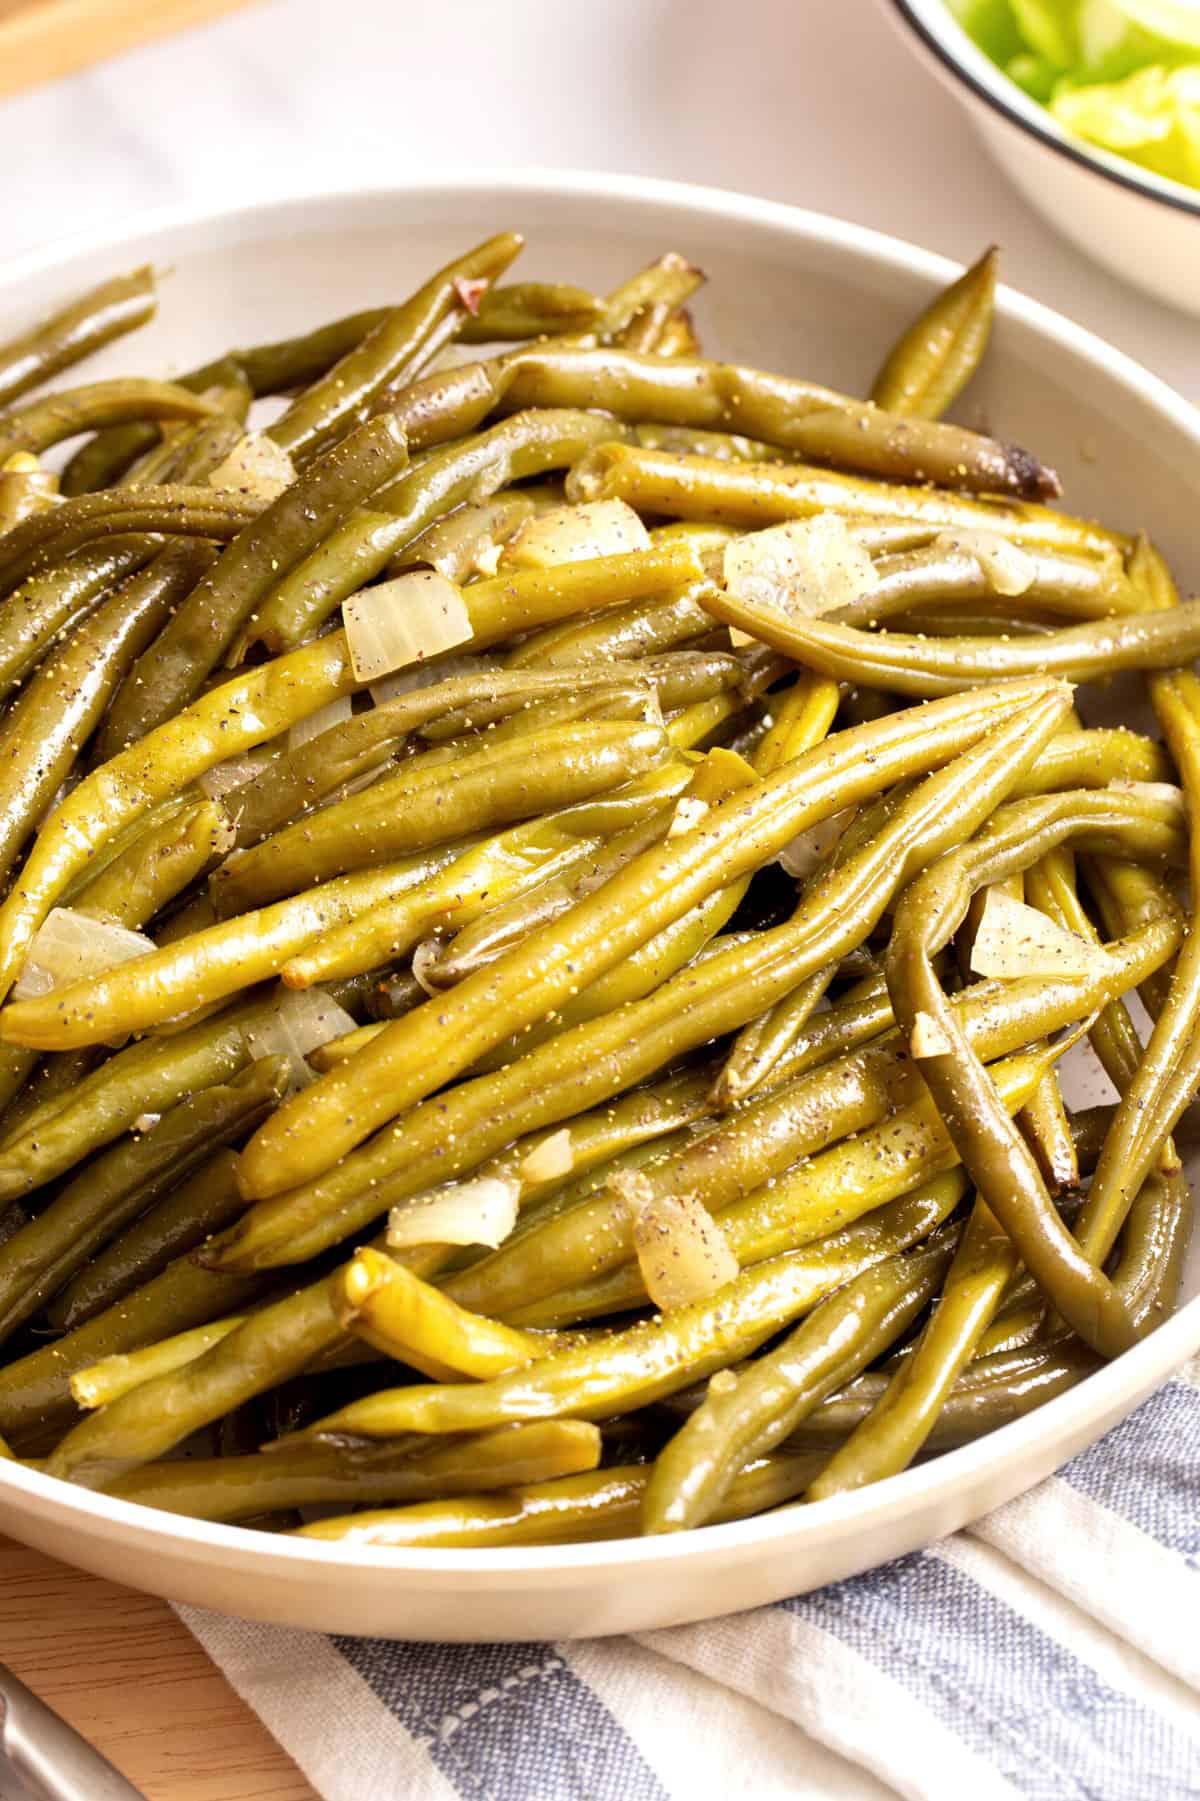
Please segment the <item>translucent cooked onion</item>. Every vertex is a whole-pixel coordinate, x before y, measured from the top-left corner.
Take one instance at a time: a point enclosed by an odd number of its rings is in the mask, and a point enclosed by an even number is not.
[[[336,699],[291,726],[288,733],[287,744],[289,751],[294,750],[327,731],[351,718],[353,710],[350,696],[344,696]]]
[[[58,987],[93,976],[155,950],[155,944],[146,936],[110,921],[65,907],[53,908],[32,940],[26,961],[13,989],[14,998],[21,1000],[49,993]]]
[[[841,810],[795,836],[779,854],[777,861],[787,874],[797,879],[806,877],[826,859],[840,840],[854,816],[855,809],[851,807]]]
[[[510,1235],[517,1218],[520,1183],[500,1177],[479,1177],[414,1196],[391,1210],[386,1241],[394,1249],[433,1243],[498,1246]]]
[[[317,1048],[356,1029],[354,1018],[319,986],[297,991],[281,987],[277,989],[272,1012],[258,1019],[244,1030],[245,1041],[253,1060],[277,1056],[285,1058],[289,1066],[291,1087],[306,1087],[315,1077],[307,1061],[308,1055]]]
[[[373,683],[391,672],[425,660],[471,640],[473,630],[460,588],[433,570],[413,570],[348,598],[343,604],[343,616],[353,671],[359,683]]]
[[[612,1179],[611,1185],[621,1197],[631,1224],[639,1266],[649,1297],[663,1312],[711,1295],[738,1276],[738,1261],[723,1232],[696,1195],[658,1196],[644,1176],[625,1172]]]
[[[245,435],[228,455],[208,476],[208,484],[216,488],[235,490],[268,504],[277,499],[296,479],[296,470],[288,453],[264,432],[250,432]]]
[[[431,937],[418,944],[412,955],[411,970],[413,976],[427,995],[432,995],[442,991],[431,978],[432,967],[439,961],[445,948],[444,941],[436,937]]]
[[[559,507],[526,521],[504,551],[503,563],[526,567],[542,567],[647,549],[650,544],[649,534],[637,513],[624,501],[613,499]]]
[[[867,550],[838,515],[826,512],[805,520],[792,521],[732,539],[724,548],[723,569],[724,587],[737,599],[792,615],[812,618],[858,599],[879,587],[879,579]]]
[[[934,546],[974,556],[996,593],[1007,596],[1019,595],[1027,591],[1036,581],[1037,566],[1033,557],[1024,549],[1002,535],[982,528],[969,528],[939,535]]]
[[[520,1174],[523,1181],[531,1184],[557,1180],[571,1173],[574,1166],[574,1156],[570,1132],[567,1128],[562,1128],[540,1142],[521,1162]]]
[[[1036,909],[1012,898],[999,885],[988,888],[969,963],[973,973],[986,977],[1047,976],[1051,977],[1090,976],[1104,973],[1112,964],[1106,953],[1075,932],[1063,928]]]

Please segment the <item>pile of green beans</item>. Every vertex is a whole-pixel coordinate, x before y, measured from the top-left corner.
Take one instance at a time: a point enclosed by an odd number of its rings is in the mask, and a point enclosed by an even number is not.
[[[0,348],[0,1352],[0,1453],[148,1507],[371,1546],[514,1546],[677,1531],[849,1492],[1020,1418],[1139,1341],[1175,1304],[1192,1208],[1175,1135],[1200,1083],[1200,768],[1200,614],[1147,541],[1054,508],[1058,479],[1036,456],[943,419],[985,355],[997,272],[993,248],[918,317],[883,357],[869,400],[702,354],[691,310],[703,274],[671,252],[608,292],[505,278],[523,239],[505,231],[437,271],[412,294],[269,344],[224,349],[171,382],[137,374],[47,392],[46,384],[155,313],[153,272],[118,275]],[[430,569],[458,590],[466,641],[367,679],[355,615]],[[1134,671],[1162,736],[1086,724],[1089,684]],[[1112,1107],[1074,1109],[1062,1062],[1092,1054],[1118,1094]],[[1004,975],[976,973],[977,937],[1004,905],[1020,923]],[[773,526],[800,562],[767,561],[749,587],[732,572]],[[833,568],[814,548],[834,534],[853,560]]]

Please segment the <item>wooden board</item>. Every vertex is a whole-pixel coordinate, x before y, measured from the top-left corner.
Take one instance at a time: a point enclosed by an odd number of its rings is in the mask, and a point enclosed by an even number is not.
[[[315,1792],[163,1602],[68,1568],[8,1540],[0,1539],[0,1659],[106,1755],[152,1801],[316,1801]]]
[[[229,12],[254,0],[0,0],[0,96],[61,77],[146,41],[195,26]]]

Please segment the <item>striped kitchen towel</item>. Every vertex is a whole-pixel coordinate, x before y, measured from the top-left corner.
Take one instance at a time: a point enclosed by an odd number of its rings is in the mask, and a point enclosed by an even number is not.
[[[688,1801],[814,1797],[869,1801],[899,1795],[925,1801],[1174,1801],[1200,1794],[1200,1359],[1126,1421],[1037,1489],[934,1548],[808,1595],[718,1621],[610,1640],[477,1646],[328,1638],[182,1611],[187,1624],[327,1801]]]

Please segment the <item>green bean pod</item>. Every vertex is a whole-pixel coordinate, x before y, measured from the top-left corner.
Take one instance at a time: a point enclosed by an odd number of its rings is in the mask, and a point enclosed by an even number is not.
[[[857,682],[918,698],[941,696],[984,682],[1041,672],[1074,682],[1102,680],[1127,669],[1157,670],[1172,667],[1200,654],[1200,600],[1183,603],[1171,613],[1137,614],[1062,628],[1028,640],[1010,637],[933,639],[896,633],[873,633],[816,619],[804,621],[718,590],[704,602],[715,616],[804,665],[839,680]]]
[[[714,457],[683,455],[616,442],[589,453],[573,470],[566,486],[569,500],[623,499],[639,512],[679,520],[696,520],[755,529],[832,510],[857,528],[862,521],[932,536],[943,530],[983,528],[1025,545],[1098,556],[1107,563],[1127,547],[1127,540],[1103,528],[1028,501],[996,500],[847,474],[806,465],[747,464]],[[887,548],[905,548],[893,541]]]
[[[1025,451],[1003,445],[956,426],[910,417],[897,417],[817,385],[740,366],[614,349],[566,349],[551,345],[515,351],[491,364],[456,370],[417,383],[395,396],[395,409],[416,445],[424,446],[469,431],[494,411],[510,412],[529,407],[593,407],[625,419],[748,433],[812,460],[897,480],[936,480],[950,488],[1041,499],[1053,498],[1061,491],[1055,473]]]
[[[740,1467],[777,1448],[812,1410],[889,1348],[929,1301],[950,1264],[955,1229],[942,1226],[931,1243],[872,1266],[819,1304],[783,1341],[736,1375],[726,1370],[710,1380],[705,1400],[658,1456],[643,1501],[642,1530],[649,1534],[677,1531],[711,1520]]]
[[[22,845],[49,806],[135,659],[213,560],[207,545],[184,541],[164,550],[78,625],[42,663],[0,724],[0,872],[9,872]]]
[[[324,450],[360,419],[372,397],[399,378],[448,319],[453,322],[469,310],[463,300],[461,284],[496,279],[522,249],[523,238],[511,232],[492,237],[437,273],[405,302],[387,311],[359,342],[313,382],[269,429],[270,436],[289,453],[309,458]]]
[[[380,1512],[362,1512],[320,1521],[297,1529],[297,1535],[354,1545],[383,1547],[474,1548],[591,1542],[636,1535],[648,1476],[645,1466],[629,1465],[517,1488],[502,1496],[477,1495]],[[799,1494],[818,1466],[810,1455],[771,1457],[738,1473],[717,1518],[735,1521],[781,1505]]]
[[[116,539],[86,549],[18,588],[0,608],[0,698],[6,698],[37,664],[62,628],[73,620],[78,621],[119,582],[145,565],[160,545],[154,538],[132,538],[125,540]]]
[[[243,625],[283,573],[301,560],[345,513],[394,476],[408,459],[404,433],[384,418],[360,427],[285,489],[231,544],[207,579],[200,584],[137,665],[110,718],[103,751],[109,756],[168,718],[195,697],[208,674],[218,666]]]
[[[114,1147],[57,1195],[43,1211],[0,1249],[0,1337],[6,1338],[79,1270],[94,1250],[135,1218],[216,1148],[245,1132],[280,1097],[286,1084],[286,1070],[280,1060],[265,1060],[229,1085],[203,1090],[161,1118],[146,1132]]]
[[[188,1178],[158,1200],[107,1244],[71,1279],[45,1310],[47,1321],[56,1333],[70,1333],[160,1274],[177,1259],[235,1220],[245,1208],[235,1181],[236,1158],[231,1151],[218,1151]]]
[[[112,1484],[109,1492],[122,1499],[195,1518],[230,1522],[281,1509],[315,1506],[436,1502],[452,1495],[506,1490],[596,1468],[602,1446],[597,1428],[580,1421],[556,1421],[503,1428],[448,1444],[352,1447],[295,1442],[266,1454],[166,1462],[136,1470]]]
[[[211,403],[177,384],[123,376],[51,395],[0,415],[0,462],[20,450],[36,454],[83,432],[145,418],[172,420],[203,420],[214,411]]]
[[[157,310],[154,271],[147,265],[98,285],[21,336],[0,346],[0,406],[6,407],[32,389],[152,318]]]
[[[990,335],[999,252],[994,244],[950,286],[936,296],[903,333],[878,371],[870,395],[875,404],[902,415],[937,419],[948,409],[979,366]]]
[[[571,990],[596,977],[710,894],[767,861],[799,830],[850,801],[877,792],[889,782],[888,734],[876,726],[844,733],[767,778],[759,787],[714,806],[690,831],[644,852],[561,919],[540,928],[499,960],[395,1024],[344,1067],[328,1073],[261,1130],[243,1153],[243,1183],[249,1197],[264,1198],[325,1170],[378,1126],[461,1072],[512,1032],[560,1003]],[[1044,687],[1024,718],[1025,732],[1010,753],[1016,768],[1033,756],[1066,702],[1059,689]],[[1010,752],[1001,726],[994,751],[1000,769],[1007,771]],[[893,738],[893,750],[911,757],[914,729]],[[875,756],[863,760],[864,735]],[[346,1119],[349,1090],[354,1090],[351,1118]]]
[[[291,647],[313,633],[348,595],[378,574],[392,558],[445,513],[464,502],[483,500],[515,481],[565,467],[621,429],[594,412],[540,409],[519,413],[484,432],[422,458],[410,473],[376,491],[369,509],[351,515],[273,586],[256,618],[248,643],[261,643],[272,652]]]

